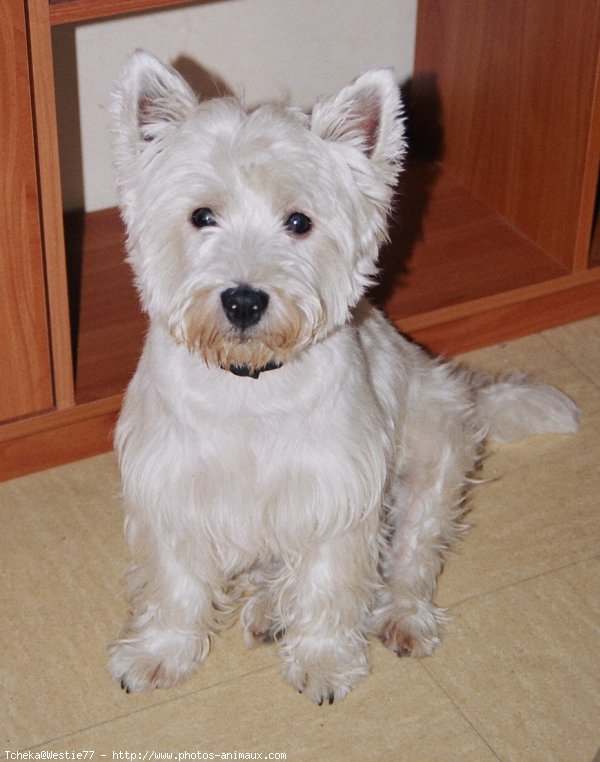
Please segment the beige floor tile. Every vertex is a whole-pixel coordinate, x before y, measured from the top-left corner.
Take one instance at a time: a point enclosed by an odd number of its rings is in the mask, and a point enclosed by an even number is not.
[[[107,644],[117,633],[126,610],[122,592],[122,573],[127,559],[122,534],[122,515],[118,495],[119,479],[113,455],[106,455],[0,485],[0,552],[2,560],[2,595],[0,601],[0,651],[2,655],[2,705],[0,709],[0,728],[8,748],[25,748],[131,711],[132,701],[109,679],[105,669]],[[277,663],[275,655],[266,649],[245,650],[238,629],[224,634],[222,639],[239,644],[233,649],[217,641],[211,657],[192,679],[174,691],[169,698]],[[165,694],[158,692],[134,698],[139,709],[165,701]]]
[[[562,387],[583,407],[582,429],[578,435],[541,437],[495,450],[484,465],[483,475],[491,481],[474,489],[471,531],[450,559],[441,582],[439,600],[457,616],[435,657],[421,662],[398,660],[377,644],[373,645],[373,674],[342,703],[318,709],[283,683],[274,647],[244,650],[237,625],[217,640],[210,658],[192,679],[175,690],[128,697],[105,674],[105,647],[119,627],[126,608],[122,593],[122,572],[126,563],[116,459],[111,454],[0,485],[1,558],[0,645],[2,649],[0,731],[6,749],[94,750],[112,760],[112,751],[286,751],[288,760],[491,760],[590,760],[600,743],[599,631],[600,465],[600,357],[596,341],[600,318],[465,355],[466,362],[497,372],[521,368]]]
[[[544,436],[500,447],[489,456],[479,476],[490,481],[474,487],[471,496],[471,513],[466,517],[472,528],[450,556],[440,583],[440,603],[447,605],[597,554],[600,547],[600,391],[582,378],[577,396],[583,411],[582,429],[576,434],[567,436]]]
[[[471,511],[467,518],[472,528],[450,556],[440,583],[439,603],[448,605],[597,554],[600,543],[599,487],[600,483],[600,390],[538,336],[534,336],[504,345],[475,352],[465,356],[470,363],[493,371],[522,367],[557,384],[571,395],[581,407],[582,421],[581,430],[573,435],[547,435],[495,448],[484,463],[480,477],[488,481],[472,489],[470,504]]]
[[[457,609],[458,616],[451,644],[424,665],[502,760],[518,762],[591,761],[600,740],[600,559],[582,562],[462,604]]]
[[[547,382],[557,384],[564,380],[564,372],[567,368],[567,378],[572,364],[567,356],[545,338],[543,334],[537,334],[510,341],[476,350],[459,355],[456,359],[473,367],[480,368],[495,373],[506,373],[517,370],[526,371]]]
[[[561,352],[577,367],[599,386],[600,384],[600,315],[592,318],[545,331],[539,335]]]
[[[110,755],[113,750],[201,751],[209,753],[235,752],[285,753],[289,761],[311,760],[344,761],[400,759],[404,762],[450,762],[454,760],[484,762],[495,758],[486,745],[417,662],[399,660],[379,646],[375,646],[373,673],[345,701],[330,706],[316,707],[283,683],[278,669],[272,668],[180,698],[162,706],[143,710],[101,726],[92,728],[44,747],[48,750],[91,748]]]

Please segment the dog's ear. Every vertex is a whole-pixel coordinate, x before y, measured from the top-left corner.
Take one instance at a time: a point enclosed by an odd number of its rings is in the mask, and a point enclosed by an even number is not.
[[[184,120],[198,103],[192,90],[177,72],[146,51],[138,50],[131,57],[113,94],[111,108],[114,121],[115,147],[118,162],[133,158],[142,150],[145,144],[150,143],[166,134]]]
[[[391,71],[383,69],[369,71],[360,76],[351,84],[340,91],[337,95],[317,102],[312,112],[311,123],[312,130],[324,140],[342,142],[353,145],[370,159],[383,174],[387,184],[392,185],[395,181],[405,149],[403,134],[402,107],[399,89]]]

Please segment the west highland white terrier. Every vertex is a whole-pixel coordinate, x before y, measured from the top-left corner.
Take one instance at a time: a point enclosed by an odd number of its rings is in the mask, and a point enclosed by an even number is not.
[[[577,407],[560,391],[520,375],[495,379],[436,360],[402,337],[364,297],[377,272],[378,249],[385,239],[392,195],[405,150],[399,91],[389,70],[368,71],[336,95],[317,102],[310,116],[295,108],[269,104],[249,111],[234,97],[200,102],[179,74],[142,50],[131,57],[113,98],[116,168],[122,213],[127,229],[128,257],[150,326],[141,360],[127,392],[116,435],[126,502],[126,534],[134,561],[129,570],[131,613],[119,639],[110,646],[109,672],[128,692],[170,686],[187,677],[208,654],[211,636],[228,622],[237,600],[245,600],[241,617],[246,642],[277,641],[287,682],[318,704],[342,698],[368,673],[368,637],[375,634],[397,655],[427,656],[437,646],[445,616],[432,602],[445,551],[460,534],[465,492],[486,440],[507,441],[542,432],[571,432],[577,429]]]

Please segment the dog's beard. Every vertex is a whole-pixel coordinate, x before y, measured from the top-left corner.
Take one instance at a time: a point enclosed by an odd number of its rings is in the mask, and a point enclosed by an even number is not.
[[[216,290],[208,288],[194,293],[178,312],[182,318],[173,320],[170,325],[171,332],[177,341],[186,345],[189,350],[199,355],[207,366],[232,370],[240,375],[256,376],[260,372],[280,367],[318,338],[325,322],[322,304],[302,307],[282,292],[271,290],[268,310],[257,325],[241,330],[231,325],[224,314]]]

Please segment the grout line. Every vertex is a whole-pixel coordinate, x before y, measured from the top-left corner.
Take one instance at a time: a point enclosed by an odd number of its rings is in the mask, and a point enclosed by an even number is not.
[[[509,582],[479,593],[456,600],[443,606],[444,609],[452,610],[454,608],[470,602],[478,600],[501,591],[506,590],[548,575],[564,570],[582,563],[600,559],[600,554],[596,553],[585,557],[556,566],[520,579]]]
[[[483,736],[474,723],[465,713],[461,706],[455,702],[453,698],[443,685],[439,682],[429,669],[425,663],[421,661],[421,666],[438,689],[443,693],[454,708],[480,740],[484,743],[496,759],[502,762],[502,758],[495,750],[488,740]]]
[[[600,559],[600,554],[594,554],[530,576],[492,589],[460,600],[444,607],[450,611],[452,617],[452,609],[465,603],[476,601],[494,593],[514,587],[520,586],[522,584],[587,562]],[[422,661],[421,666],[436,686],[438,687],[451,703],[456,710],[486,745],[495,758],[502,761],[502,757],[498,754],[490,743],[482,734],[474,723],[465,713],[461,705],[456,702],[451,694],[437,678],[424,661]],[[600,762],[600,748],[597,754],[598,762]],[[593,762],[597,762],[595,757]]]
[[[164,707],[187,698],[207,692],[215,688],[234,683],[251,675],[256,675],[266,671],[278,669],[278,665],[270,665],[237,675],[233,677],[193,690],[178,695],[134,710],[129,712],[122,713],[115,716],[87,726],[79,728],[71,732],[48,739],[19,751],[26,752],[40,750],[52,743],[68,740],[75,737],[81,733],[97,729],[119,721],[134,717],[148,711]]]
[[[600,384],[593,378],[589,374],[586,370],[581,367],[573,357],[562,349],[559,343],[554,343],[554,341],[545,334],[549,332],[545,332],[538,334],[538,336],[563,357],[574,369],[597,388],[600,388]]]

